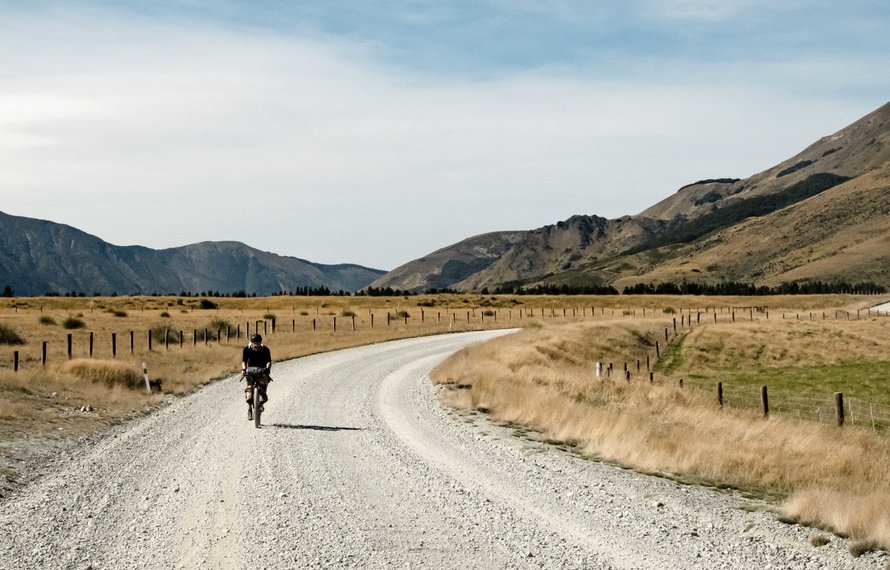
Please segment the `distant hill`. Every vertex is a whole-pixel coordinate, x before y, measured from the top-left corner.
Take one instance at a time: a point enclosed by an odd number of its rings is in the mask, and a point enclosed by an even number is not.
[[[522,231],[508,232],[489,233],[469,238],[451,246],[436,251],[424,257],[396,268],[372,283],[372,287],[414,291],[452,288],[455,284],[485,269],[500,258],[517,243],[523,240],[527,233]]]
[[[581,286],[612,285],[619,289],[641,282],[682,280],[710,283],[731,280],[772,285],[787,281],[871,281],[890,287],[890,250],[886,236],[890,234],[890,216],[886,208],[890,195],[886,177],[890,162],[890,102],[855,123],[812,144],[801,153],[747,179],[724,178],[703,180],[689,185],[637,215],[610,220],[584,214],[540,229],[515,233],[515,240],[503,244],[504,252],[475,271],[468,270],[449,279],[438,278],[439,287],[468,291],[548,284]],[[407,264],[377,280],[395,288],[422,290],[428,272],[421,259]],[[446,265],[462,243],[436,251],[438,266]],[[400,278],[411,274],[411,281]]]
[[[10,285],[18,296],[73,292],[112,294],[141,294],[216,291],[224,294],[239,291],[264,295],[305,287],[352,291],[365,287],[385,272],[351,264],[325,265],[257,250],[239,242],[204,242],[175,248],[156,250],[140,246],[115,246],[73,227],[42,220],[13,216],[0,211],[0,287]]]

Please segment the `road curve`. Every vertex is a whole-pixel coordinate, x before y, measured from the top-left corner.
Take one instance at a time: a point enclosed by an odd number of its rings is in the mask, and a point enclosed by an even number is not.
[[[25,489],[0,503],[0,568],[389,568],[394,567],[457,568],[877,568],[878,554],[852,559],[839,539],[817,550],[808,543],[812,530],[777,523],[774,516],[730,495],[645,476],[577,456],[489,424],[483,416],[456,413],[440,407],[427,375],[432,366],[461,347],[505,333],[490,331],[403,340],[308,357],[276,365],[263,430],[248,422],[237,378],[220,381],[149,416],[115,428],[97,442],[76,446]]]

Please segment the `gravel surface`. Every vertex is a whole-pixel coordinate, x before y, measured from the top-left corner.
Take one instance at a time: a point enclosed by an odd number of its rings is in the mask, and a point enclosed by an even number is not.
[[[492,331],[411,339],[317,355],[276,365],[262,430],[248,423],[237,377],[220,381],[147,417],[115,428],[94,442],[74,447],[45,469],[44,475],[0,503],[0,568],[392,568],[793,568],[797,569],[884,568],[883,552],[852,558],[841,538],[817,549],[808,543],[815,530],[780,523],[761,505],[727,494],[642,475],[578,456],[490,424],[483,415],[460,413],[441,407],[427,375],[437,362],[465,345],[505,333]]]

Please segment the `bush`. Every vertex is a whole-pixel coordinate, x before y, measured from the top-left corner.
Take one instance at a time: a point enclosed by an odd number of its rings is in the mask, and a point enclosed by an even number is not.
[[[165,341],[168,329],[169,331],[169,342],[177,344],[180,342],[180,331],[171,329],[168,325],[160,324],[152,327],[151,332],[152,340],[158,344],[163,344]]]
[[[403,320],[407,317],[409,317],[409,314],[404,310],[400,310],[393,314],[392,318],[396,320]]]
[[[219,317],[216,317],[209,322],[207,326],[208,330],[208,337],[215,340],[219,331],[227,331],[230,336],[236,334],[236,327],[227,320]]]
[[[199,305],[201,309],[216,309],[218,308],[218,304],[214,303],[215,302],[208,300],[210,299],[201,299],[201,300]]]
[[[70,330],[84,328],[86,325],[85,321],[77,317],[67,317],[62,323],[63,328]]]
[[[277,320],[277,318],[275,314],[273,313],[267,313],[263,315],[263,319],[271,321],[272,320]]]
[[[494,310],[488,309],[485,310],[481,312],[483,316],[488,316],[492,317],[496,314]]]
[[[160,317],[165,318],[170,318],[170,314],[166,311],[164,311],[160,313]]]
[[[40,325],[55,325],[57,324],[54,318],[44,315],[38,318],[38,320]]]
[[[27,342],[19,335],[17,331],[8,325],[0,323],[0,344],[9,345],[22,345]]]
[[[114,310],[110,311],[112,315],[116,317],[123,318],[128,316],[128,312],[121,310]]]
[[[353,317],[357,316],[355,312],[351,310],[343,310],[342,312],[342,316],[345,317]]]

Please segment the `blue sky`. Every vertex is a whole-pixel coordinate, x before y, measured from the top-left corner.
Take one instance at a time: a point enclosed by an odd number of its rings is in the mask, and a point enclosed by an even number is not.
[[[170,247],[205,240],[237,240],[265,250],[326,263],[353,262],[388,269],[471,235],[498,230],[535,228],[581,213],[613,217],[637,213],[694,180],[715,177],[744,177],[769,167],[887,102],[890,8],[881,2],[646,0],[626,2],[523,1],[451,2],[222,2],[169,0],[154,2],[0,2],[0,211],[67,223],[116,244]]]

